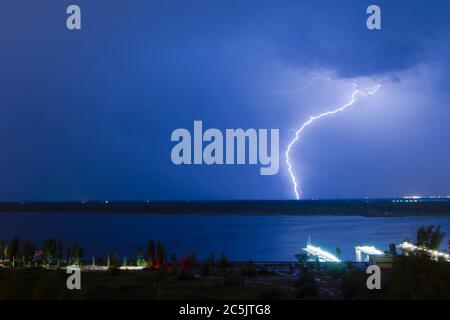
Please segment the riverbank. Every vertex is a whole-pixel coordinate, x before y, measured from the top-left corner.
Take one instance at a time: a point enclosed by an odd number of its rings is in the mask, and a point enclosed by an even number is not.
[[[264,201],[258,200],[220,201],[104,201],[30,202],[0,202],[0,213],[20,212],[37,213],[96,213],[119,214],[140,214],[189,215],[193,214],[202,215],[286,215],[303,216],[317,215],[346,216],[387,217],[410,216],[450,216],[450,199],[444,198],[431,198],[409,199],[401,198],[397,199],[354,199],[332,200],[286,200],[274,201],[270,200]]]

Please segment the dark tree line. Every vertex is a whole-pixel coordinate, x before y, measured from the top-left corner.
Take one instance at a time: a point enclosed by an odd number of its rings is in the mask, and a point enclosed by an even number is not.
[[[84,256],[84,250],[79,244],[75,243],[73,245],[69,245],[67,251],[67,263],[70,265],[80,265],[81,261],[81,260]]]
[[[417,234],[417,243],[415,243],[419,246],[423,246],[429,249],[434,250],[438,250],[441,243],[445,235],[441,230],[441,226],[436,226],[432,225],[427,227],[424,226],[418,229]]]
[[[13,237],[8,244],[0,240],[0,261],[4,262],[9,261],[13,267],[19,263],[28,266],[42,264],[46,266],[60,266],[63,260],[63,242],[51,238],[44,240],[41,251],[33,242],[28,240],[22,241],[17,237]],[[72,245],[69,245],[66,257],[66,262],[70,264],[79,264],[84,255],[84,250],[76,243]]]
[[[154,267],[158,268],[166,265],[167,263],[167,255],[164,247],[160,242],[154,243],[156,242],[152,239],[148,241],[146,255],[148,267]]]
[[[44,264],[48,266],[53,265],[60,265],[62,258],[63,247],[63,243],[54,239],[48,239],[44,241],[43,248],[43,260]]]

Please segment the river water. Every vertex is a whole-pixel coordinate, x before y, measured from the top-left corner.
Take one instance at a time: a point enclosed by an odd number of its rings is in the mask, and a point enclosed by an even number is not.
[[[109,249],[122,256],[134,257],[135,250],[139,247],[145,250],[146,242],[152,238],[164,244],[169,255],[175,252],[179,258],[189,252],[195,252],[200,259],[205,259],[213,250],[217,258],[223,251],[230,260],[245,261],[251,259],[255,261],[295,261],[294,255],[305,246],[309,236],[313,244],[334,253],[337,246],[342,248],[343,260],[355,260],[354,246],[359,245],[373,245],[385,251],[390,243],[399,243],[407,237],[414,239],[416,231],[420,226],[440,225],[446,234],[441,247],[447,249],[447,244],[450,233],[450,217],[406,217],[372,218],[353,216],[286,216],[164,215],[65,214],[3,213],[0,217],[0,239],[6,241],[14,236],[33,241],[40,246],[45,239],[50,237],[65,241],[65,245],[71,242],[78,242],[85,250],[85,258],[105,256]]]

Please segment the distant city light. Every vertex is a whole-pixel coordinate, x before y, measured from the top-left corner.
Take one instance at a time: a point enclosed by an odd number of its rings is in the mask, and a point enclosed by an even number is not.
[[[450,199],[450,196],[434,195],[425,196],[417,195],[406,195],[408,196],[403,196],[402,199],[408,200],[412,200],[429,199]]]
[[[405,196],[402,198],[407,199],[421,199],[424,197],[417,195],[413,195],[411,196]]]

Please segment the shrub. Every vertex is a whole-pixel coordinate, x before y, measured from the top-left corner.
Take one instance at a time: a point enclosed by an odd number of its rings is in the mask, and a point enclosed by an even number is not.
[[[228,259],[225,254],[222,253],[222,254],[219,261],[219,267],[224,271],[226,271],[229,267],[230,269],[231,264],[229,263]]]
[[[287,296],[284,290],[281,288],[274,286],[269,286],[271,287],[264,288],[261,292],[259,296],[260,299],[265,300],[286,300]]]
[[[252,261],[250,260],[243,268],[241,271],[243,275],[247,276],[252,277],[256,275],[256,271]]]
[[[236,286],[240,286],[244,284],[244,282],[240,274],[239,273],[235,273],[231,271],[227,271],[224,278],[224,282],[226,286],[231,286],[235,287]]]
[[[178,280],[181,281],[190,281],[194,279],[194,277],[191,273],[186,271],[187,270],[182,270],[179,274],[178,276]]]
[[[296,282],[297,290],[297,292],[296,297],[302,299],[314,299],[319,297],[319,288],[316,281],[313,276],[313,275],[306,273]]]
[[[210,275],[211,273],[211,268],[210,264],[206,262],[207,263],[202,264],[201,270],[200,273],[203,277],[204,275],[205,277]]]
[[[60,297],[60,288],[66,284],[60,283],[53,272],[44,276],[39,280],[32,293],[31,298],[39,300],[54,300]]]
[[[182,269],[190,269],[194,268],[197,264],[197,258],[195,253],[192,252],[188,254],[180,259],[179,264]]]
[[[10,300],[17,299],[19,298],[20,288],[20,282],[19,277],[15,274],[5,277],[0,283],[0,300]]]

